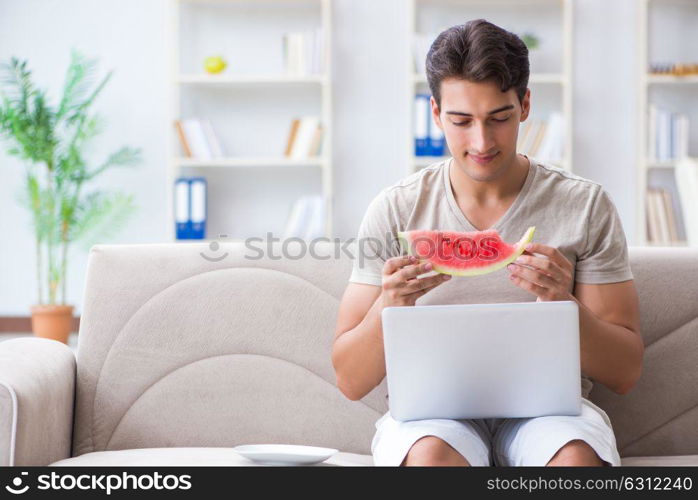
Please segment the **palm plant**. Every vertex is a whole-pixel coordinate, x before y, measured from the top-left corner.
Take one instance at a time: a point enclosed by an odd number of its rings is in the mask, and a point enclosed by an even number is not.
[[[26,168],[25,184],[18,200],[31,211],[35,239],[38,304],[57,304],[57,296],[60,288],[60,304],[65,304],[68,251],[71,244],[82,240],[86,247],[122,226],[135,209],[132,196],[117,192],[108,193],[97,190],[87,191],[88,184],[108,169],[119,166],[134,165],[140,160],[140,150],[127,147],[120,148],[100,163],[94,163],[85,158],[84,152],[89,142],[103,130],[103,122],[100,116],[91,112],[90,108],[111,77],[111,71],[95,86],[93,84],[97,61],[86,58],[76,51],[72,51],[62,95],[57,106],[48,104],[45,90],[36,89],[26,62],[13,57],[8,64],[1,64],[2,77],[0,91],[0,136],[9,144],[8,153],[24,161]],[[47,299],[44,303],[44,289]]]

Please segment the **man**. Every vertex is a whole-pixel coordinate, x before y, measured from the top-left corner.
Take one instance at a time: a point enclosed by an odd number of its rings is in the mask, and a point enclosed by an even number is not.
[[[416,263],[391,244],[375,247],[377,259],[366,260],[362,267],[358,258],[340,306],[332,356],[339,389],[352,401],[364,397],[386,377],[380,312],[385,307],[424,304],[575,300],[579,306],[583,410],[580,416],[550,416],[522,419],[423,420],[399,423],[387,413],[377,422],[372,447],[375,465],[621,465],[614,434],[607,414],[587,399],[594,379],[619,394],[626,394],[640,377],[644,347],[639,332],[638,300],[628,260],[625,236],[612,200],[599,184],[516,153],[519,123],[527,119],[530,109],[528,49],[517,36],[481,19],[443,31],[432,44],[426,63],[434,122],[443,130],[452,158],[430,166],[385,189],[370,204],[359,229],[359,242],[395,239],[398,231],[429,229],[461,231],[496,229],[505,241],[517,241],[528,226],[536,225],[536,240],[508,271],[466,278],[426,274],[430,265]]]

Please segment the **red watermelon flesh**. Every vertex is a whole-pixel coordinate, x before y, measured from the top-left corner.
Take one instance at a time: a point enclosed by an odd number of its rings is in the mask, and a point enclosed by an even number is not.
[[[526,245],[531,241],[535,230],[535,226],[531,226],[517,243],[509,244],[503,241],[497,231],[493,229],[483,231],[463,232],[427,230],[415,230],[403,232],[398,232],[398,237],[409,255],[415,256],[422,262],[431,262],[434,272],[459,276],[472,276],[486,274],[505,267],[523,253]]]

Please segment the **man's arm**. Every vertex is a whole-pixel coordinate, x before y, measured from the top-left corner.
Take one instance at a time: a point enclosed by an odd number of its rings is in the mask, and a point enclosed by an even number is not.
[[[626,394],[635,384],[641,375],[644,346],[640,333],[639,302],[633,279],[625,282],[606,284],[591,284],[575,283],[574,298],[579,306],[581,366],[583,373],[606,386],[618,394]]]
[[[381,314],[383,307],[380,287],[366,284],[349,283],[344,293],[339,309],[332,353],[332,362],[335,369],[337,386],[346,397],[352,400],[359,400],[380,383],[385,374],[385,364],[383,348]]]
[[[582,372],[619,394],[628,393],[640,377],[644,348],[639,327],[639,302],[633,280],[607,284],[585,284],[576,282],[573,293],[569,293],[573,279],[573,266],[557,248],[538,243],[527,244],[527,251],[509,267],[513,283],[537,296],[539,301],[572,300],[579,305],[581,366]]]
[[[403,256],[387,259],[382,272],[382,286],[354,283],[350,283],[345,291],[340,304],[332,352],[332,362],[335,370],[338,387],[345,396],[353,400],[361,399],[383,380],[386,373],[382,331],[382,311],[384,307],[413,306],[416,300],[451,277],[439,274],[420,278],[418,276],[431,270],[429,263],[420,264],[413,257]]]

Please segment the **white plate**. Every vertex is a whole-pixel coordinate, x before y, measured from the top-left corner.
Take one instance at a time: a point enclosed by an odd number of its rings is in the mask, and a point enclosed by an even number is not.
[[[256,445],[243,445],[233,448],[233,451],[250,460],[262,463],[281,465],[309,465],[322,462],[338,452],[336,449],[308,446],[294,445],[266,444],[260,444]]]

